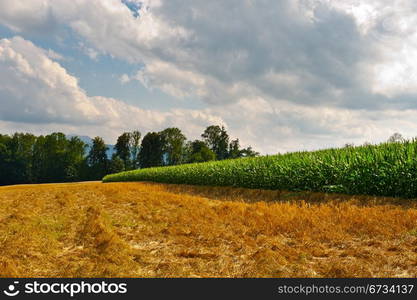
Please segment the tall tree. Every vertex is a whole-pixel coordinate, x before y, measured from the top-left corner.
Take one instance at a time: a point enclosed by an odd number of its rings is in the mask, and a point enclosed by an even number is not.
[[[58,132],[46,135],[36,147],[36,152],[40,161],[37,162],[38,182],[64,182],[66,179],[66,165],[67,161],[66,156],[68,141],[63,133]]]
[[[9,142],[10,158],[13,165],[11,175],[11,179],[13,183],[31,183],[35,181],[32,171],[32,160],[34,145],[36,140],[35,136],[31,134],[15,133],[11,138]]]
[[[199,140],[195,140],[195,141],[188,143],[187,147],[189,152],[188,157],[186,161],[189,163],[194,163],[211,161],[216,159],[216,156],[214,152],[209,148],[205,142]]]
[[[165,164],[168,165],[176,165],[181,163],[183,158],[184,146],[186,138],[179,128],[168,128],[159,133],[162,139]]]
[[[205,140],[185,143],[186,138],[179,128],[168,128],[158,133],[152,131],[146,135],[139,146],[141,135],[139,131],[123,134],[117,139],[116,152],[110,161],[106,153],[108,149],[101,137],[94,138],[87,156],[85,156],[86,144],[78,137],[67,138],[63,133],[56,132],[45,136],[35,136],[31,134],[16,133],[11,136],[0,134],[0,185],[22,183],[62,182],[80,180],[100,179],[109,172],[118,172],[128,169],[139,167],[143,168],[157,166],[194,162],[203,162],[217,159],[232,158],[259,155],[251,147],[240,149],[239,140],[235,139],[228,144],[229,137],[224,127],[214,126],[209,126],[202,135]]]
[[[113,154],[111,159],[109,163],[109,174],[112,174],[121,172],[125,170],[125,168],[123,160],[115,154]]]
[[[131,145],[131,134],[127,132],[124,133],[118,137],[117,142],[115,146],[117,156],[119,156],[123,161],[126,169],[129,169],[131,165],[131,155],[130,151]]]
[[[66,181],[75,181],[82,180],[83,178],[82,170],[85,159],[84,156],[87,145],[77,137],[71,137],[67,144],[66,155],[66,164],[65,171]]]
[[[242,153],[240,149],[239,139],[235,139],[234,141],[233,139],[229,145],[228,158],[234,159],[237,158],[242,157]]]
[[[139,156],[139,164],[140,168],[145,168],[163,165],[163,140],[160,134],[155,132],[150,132],[145,135],[142,141]]]
[[[11,137],[7,135],[1,135],[0,133],[0,185],[12,184],[12,177],[13,165],[12,156],[9,145],[10,145]]]
[[[41,136],[38,136],[34,145],[32,164],[33,172],[35,179],[36,177],[36,182],[44,182],[44,180],[47,176],[46,167],[46,157],[45,142],[45,138],[42,134]]]
[[[395,133],[388,138],[387,142],[390,143],[400,143],[405,141],[404,137],[399,133],[397,132]]]
[[[223,125],[222,127],[216,125],[212,125],[207,127],[201,136],[207,144],[212,151],[216,154],[216,159],[221,160],[226,159],[228,155],[229,137]]]
[[[241,157],[255,157],[260,155],[260,153],[253,150],[251,146],[250,146],[246,148],[245,148],[240,151],[241,153]]]
[[[141,134],[140,132],[136,130],[131,133],[131,152],[132,168],[135,169],[139,167],[138,157],[140,149],[140,144]]]
[[[106,175],[108,170],[108,160],[106,152],[108,148],[105,144],[103,139],[100,137],[94,137],[92,145],[88,155],[88,163],[91,169],[90,175],[90,179],[100,179]]]

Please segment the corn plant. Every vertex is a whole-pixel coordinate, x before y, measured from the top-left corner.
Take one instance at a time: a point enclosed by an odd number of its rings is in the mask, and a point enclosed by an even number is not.
[[[165,183],[200,185],[241,187],[261,189],[274,189],[294,191],[337,192],[339,193],[360,194],[409,198],[417,198],[417,140],[410,141],[334,149],[329,149],[311,152],[298,152],[251,158],[244,158],[203,163],[188,164],[176,166],[148,168],[108,175],[103,178],[103,182],[128,181],[149,181]]]

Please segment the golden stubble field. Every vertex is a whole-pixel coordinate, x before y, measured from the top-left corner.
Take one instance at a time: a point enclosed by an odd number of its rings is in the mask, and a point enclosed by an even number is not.
[[[417,205],[410,201],[379,198],[239,189],[184,186],[147,183],[113,183],[88,182],[84,183],[12,186],[0,188],[0,276],[7,277],[417,277]]]

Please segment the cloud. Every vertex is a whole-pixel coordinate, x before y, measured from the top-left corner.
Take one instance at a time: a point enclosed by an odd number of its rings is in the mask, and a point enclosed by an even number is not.
[[[285,99],[290,102],[306,105],[324,104],[330,106],[380,109],[384,107],[416,107],[412,103],[395,101],[395,97],[417,92],[417,85],[414,80],[417,69],[414,58],[417,54],[416,14],[410,13],[416,9],[412,1],[370,1],[365,4],[360,1],[291,0],[273,1],[201,1],[123,1],[113,0],[47,1],[33,0],[26,6],[15,4],[0,4],[0,16],[4,24],[17,31],[28,31],[64,23],[100,51],[133,63],[142,63],[146,66],[138,71],[136,78],[150,88],[158,88],[175,97],[198,97],[210,104],[240,101],[242,95],[262,96],[277,100]],[[86,48],[89,56],[95,59],[98,51]],[[28,6],[39,13],[34,16]]]
[[[154,61],[148,64],[132,78],[135,79],[142,83],[146,87],[151,89],[157,87],[166,93],[177,98],[183,98],[191,96],[195,96],[204,97],[208,93],[205,78],[188,70],[183,70],[174,65],[159,61]]]
[[[61,131],[67,128],[81,133],[88,128],[87,132],[95,132],[95,135],[102,134],[109,139],[113,139],[124,130],[140,129],[145,131],[162,129],[171,126],[187,125],[186,133],[196,136],[208,124],[224,122],[219,117],[190,110],[175,110],[163,112],[141,109],[112,98],[98,96],[90,97],[79,87],[77,79],[71,75],[58,63],[47,56],[48,52],[36,46],[29,41],[17,36],[11,39],[0,39],[0,118],[4,124],[14,124],[14,128],[55,128],[55,130]]]
[[[42,1],[37,0],[28,2],[8,1],[0,1],[1,23],[8,27],[16,32],[43,33],[50,33],[52,29],[58,25],[58,20],[55,19],[54,13],[49,1]]]
[[[78,49],[86,55],[91,59],[95,61],[97,61],[98,60],[99,52],[94,49],[87,46],[82,42],[79,42],[78,45]]]
[[[63,56],[60,54],[56,52],[51,49],[48,49],[45,53],[47,57],[48,57],[53,60],[65,60],[64,56]]]
[[[121,82],[137,81],[150,89],[159,89],[175,98],[204,101],[206,108],[199,110],[173,110],[168,113],[140,111],[142,115],[155,114],[141,123],[159,126],[170,123],[186,128],[190,119],[197,124],[216,121],[225,123],[233,134],[240,137],[244,143],[254,145],[265,153],[339,145],[350,142],[383,140],[395,130],[411,136],[417,129],[413,120],[417,107],[417,26],[416,4],[410,0],[387,1],[383,0],[281,0],[182,1],[90,0],[32,0],[24,5],[14,2],[0,1],[0,22],[20,34],[59,34],[60,25],[70,28],[96,53],[107,55],[140,66],[136,73],[122,75]],[[56,85],[52,88],[40,77],[47,70],[42,64],[34,68],[32,64],[16,58],[13,62],[20,73],[11,79],[4,78],[4,96],[12,99],[27,110],[18,113],[8,106],[1,110],[3,120],[33,122],[42,121],[88,124],[125,124],[125,119],[135,119],[136,109],[116,100],[103,97],[90,97],[79,88],[75,78],[58,70],[60,66],[53,67],[56,77],[44,76]],[[46,96],[34,93],[34,100],[30,104],[20,100],[29,95],[13,86],[12,82],[27,83],[31,89],[40,88]],[[43,70],[30,76],[30,68]],[[59,105],[45,99],[59,98]],[[70,88],[64,84],[74,82]],[[62,89],[67,92],[58,97]]]
[[[46,51],[19,37],[0,40],[0,63],[1,67],[0,78],[0,98],[2,105],[0,112],[1,119],[13,121],[18,120],[24,122],[71,122],[87,123],[103,118],[102,114],[87,96],[78,86],[77,79],[69,74],[57,63],[49,58]]]
[[[131,77],[130,79],[129,75],[126,74],[122,74],[119,78],[119,80],[121,84],[125,84],[131,81]]]
[[[333,107],[312,107],[289,103],[285,101],[269,101],[262,98],[244,98],[235,103],[230,103],[225,106],[211,108],[205,111],[209,114],[218,115],[229,124],[228,129],[232,136],[239,137],[245,146],[251,145],[265,153],[272,154],[282,152],[318,149],[333,147],[341,147],[348,143],[359,145],[366,142],[377,143],[384,141],[395,132],[400,132],[408,138],[414,137],[417,130],[417,124],[414,119],[417,114],[417,109],[376,111],[362,110],[355,110]]]

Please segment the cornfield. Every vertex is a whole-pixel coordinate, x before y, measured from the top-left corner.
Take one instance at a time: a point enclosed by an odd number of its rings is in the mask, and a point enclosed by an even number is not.
[[[330,149],[311,152],[299,152],[252,158],[248,158],[202,163],[134,170],[105,176],[102,182],[133,181],[149,181],[165,183],[237,187],[278,190],[328,192],[409,198],[417,198],[417,139],[400,143],[388,143],[336,149]]]

